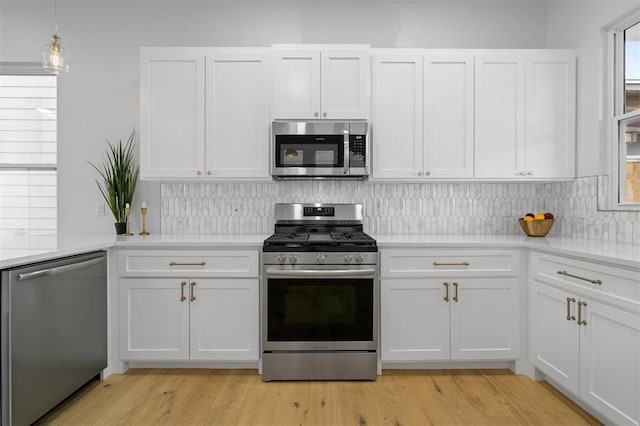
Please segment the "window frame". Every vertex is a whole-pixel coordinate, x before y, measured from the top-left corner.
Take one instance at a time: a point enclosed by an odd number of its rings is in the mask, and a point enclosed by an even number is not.
[[[607,189],[608,194],[607,210],[640,211],[640,202],[630,203],[624,201],[624,192],[627,186],[622,184],[626,179],[626,161],[623,157],[623,148],[624,139],[620,134],[623,123],[631,118],[640,117],[640,109],[628,113],[624,113],[625,99],[624,44],[624,31],[634,25],[640,23],[640,7],[633,9],[603,28],[604,38],[604,120],[606,124],[606,130],[604,139],[607,145],[608,158],[607,173],[610,177]]]

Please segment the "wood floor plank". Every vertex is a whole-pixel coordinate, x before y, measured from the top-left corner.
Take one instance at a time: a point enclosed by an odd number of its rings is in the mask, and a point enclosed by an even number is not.
[[[525,376],[515,375],[508,370],[385,370],[376,382],[337,381],[263,382],[255,370],[159,369],[134,369],[122,375],[113,375],[102,382],[92,382],[39,421],[40,425],[222,425],[290,426],[297,425],[337,426],[344,425],[362,426],[483,425],[595,425],[601,424],[546,383],[538,383]]]

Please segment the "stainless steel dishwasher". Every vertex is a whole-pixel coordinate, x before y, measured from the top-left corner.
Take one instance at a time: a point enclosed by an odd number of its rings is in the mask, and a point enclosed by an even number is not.
[[[106,252],[94,252],[88,254],[64,258],[23,267],[2,272],[1,311],[1,335],[2,343],[0,376],[2,387],[2,426],[30,425],[101,372],[107,366],[107,277]]]

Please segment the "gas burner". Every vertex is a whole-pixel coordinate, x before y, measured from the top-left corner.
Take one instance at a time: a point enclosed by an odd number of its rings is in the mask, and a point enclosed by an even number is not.
[[[355,204],[318,205],[292,204],[276,204],[276,218],[275,233],[264,241],[263,252],[291,251],[302,252],[341,252],[350,251],[355,253],[362,252],[377,252],[377,247],[375,239],[363,232],[362,215],[362,206]]]
[[[265,244],[271,244],[294,245],[298,245],[300,246],[306,243],[309,237],[309,233],[297,233],[294,232],[290,233],[276,233],[271,236],[266,240],[265,239]]]
[[[359,232],[356,231],[352,232],[331,232],[331,235],[335,243],[362,244],[366,244],[375,243],[375,240],[364,232]]]

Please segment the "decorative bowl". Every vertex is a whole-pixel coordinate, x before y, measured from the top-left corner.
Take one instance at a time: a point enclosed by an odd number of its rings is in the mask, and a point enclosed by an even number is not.
[[[520,225],[527,236],[536,237],[545,237],[552,227],[555,219],[550,219],[527,221],[522,220],[524,219],[519,219]]]

